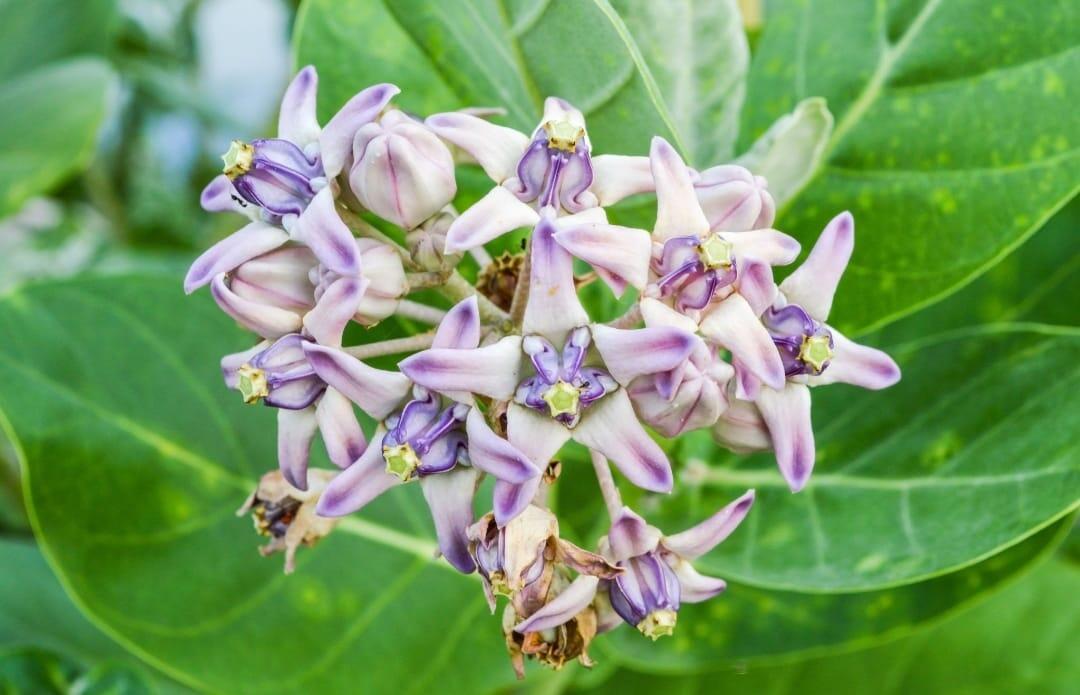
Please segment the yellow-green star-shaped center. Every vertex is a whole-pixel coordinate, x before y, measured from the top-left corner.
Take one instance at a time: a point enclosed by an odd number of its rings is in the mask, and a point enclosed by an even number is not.
[[[419,457],[408,443],[403,443],[398,446],[383,446],[383,455],[386,465],[386,472],[396,476],[403,482],[410,480],[414,475],[421,462]]]
[[[677,615],[676,611],[668,609],[658,609],[648,614],[636,627],[642,634],[655,640],[663,636],[668,636],[672,635],[677,621]]]
[[[586,134],[584,128],[564,120],[555,120],[545,122],[542,127],[547,134],[549,147],[573,153],[576,149],[577,141]]]
[[[229,150],[222,157],[224,164],[223,173],[231,179],[234,179],[250,171],[253,162],[254,154],[254,147],[247,143],[237,140],[232,141]]]
[[[269,395],[269,387],[265,372],[248,364],[244,364],[237,371],[237,388],[240,392],[245,404],[253,404]]]
[[[577,387],[560,379],[545,391],[542,396],[543,400],[548,404],[549,413],[552,418],[565,414],[577,416],[580,406],[580,392]]]
[[[728,269],[732,267],[734,260],[732,254],[732,244],[718,234],[712,234],[699,245],[699,258],[706,267],[713,269]]]
[[[816,373],[820,373],[833,356],[833,351],[830,345],[830,341],[827,335],[821,336],[809,336],[805,337],[800,348],[799,359],[804,363],[813,368]]]

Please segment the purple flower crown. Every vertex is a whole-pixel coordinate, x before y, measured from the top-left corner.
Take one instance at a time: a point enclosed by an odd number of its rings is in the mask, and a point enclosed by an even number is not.
[[[222,172],[202,193],[206,210],[242,212],[251,222],[198,257],[184,281],[188,294],[207,284],[221,309],[263,339],[255,347],[222,358],[224,381],[248,402],[277,408],[279,470],[267,474],[244,506],[270,541],[263,552],[286,551],[286,572],[293,571],[295,552],[332,531],[338,517],[355,512],[390,488],[417,480],[431,511],[441,555],[461,573],[479,572],[492,611],[500,594],[508,598],[504,628],[515,669],[522,675],[525,655],[557,667],[576,657],[588,666],[587,646],[596,634],[626,622],[654,639],[673,632],[681,603],[704,601],[725,590],[723,580],[698,575],[691,563],[726,538],[752,507],[752,490],[689,530],[667,536],[622,504],[609,464],[644,491],[670,494],[674,483],[670,461],[646,427],[668,438],[709,427],[718,442],[738,452],[771,449],[793,493],[807,485],[815,459],[809,389],[838,381],[878,390],[898,381],[900,370],[886,354],[848,339],[827,323],[834,293],[854,247],[854,219],[845,211],[829,223],[803,263],[777,286],[771,267],[791,264],[801,252],[797,240],[772,228],[776,208],[763,179],[734,164],[693,171],[665,139],[654,137],[648,157],[593,153],[582,113],[560,98],[548,98],[541,123],[531,135],[490,123],[479,110],[442,113],[421,120],[393,107],[394,85],[374,85],[355,96],[322,128],[315,117],[317,71],[308,66],[290,83],[281,106],[277,138],[232,143]],[[612,525],[593,553],[563,540],[545,499],[561,468],[554,458],[570,438],[588,448]],[[347,324],[372,325],[394,314],[434,325],[430,332],[353,346],[341,344]],[[618,296],[633,287],[637,301],[613,323],[593,322],[578,296],[581,285],[599,280]],[[651,231],[611,225],[603,208],[634,194],[656,194],[657,220]],[[497,185],[460,215],[450,204],[456,194],[455,160],[477,163]],[[522,226],[532,229],[524,255],[493,260],[483,245]],[[337,471],[308,469],[309,449],[317,431]],[[489,513],[474,518],[474,496],[484,475],[495,480]],[[406,298],[419,289],[435,289],[455,304],[447,311]],[[482,268],[478,290],[455,269],[466,252]],[[404,246],[365,219],[373,215],[404,230]],[[373,368],[364,359],[406,353],[395,371]],[[379,423],[369,440],[360,428],[354,405]],[[575,275],[574,258],[593,268],[586,276]]]

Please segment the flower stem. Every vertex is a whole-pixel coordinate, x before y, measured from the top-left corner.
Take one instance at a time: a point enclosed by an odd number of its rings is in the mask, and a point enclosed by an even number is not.
[[[597,478],[610,518],[614,521],[618,516],[623,506],[621,496],[614,480],[606,457],[594,451],[589,451]]]
[[[510,318],[515,326],[521,326],[528,300],[529,288],[531,276],[531,248],[532,240],[530,236],[526,246],[524,259],[520,267],[510,308]]]
[[[402,338],[381,341],[343,348],[345,352],[359,359],[417,351],[431,347],[434,337],[434,330],[424,333]]]
[[[471,296],[476,296],[481,318],[489,322],[504,324],[508,322],[510,316],[478,291],[459,273],[455,270],[446,280],[441,289],[446,296],[455,301],[459,301]]]
[[[469,253],[477,263],[481,270],[490,265],[493,261],[492,256],[481,246],[479,246],[469,250]]]
[[[410,292],[442,285],[445,281],[446,277],[444,274],[436,272],[419,272],[415,273],[406,273],[406,280],[408,284]]]
[[[399,301],[395,313],[401,316],[433,325],[440,323],[447,313],[445,311],[416,302],[405,299]]]

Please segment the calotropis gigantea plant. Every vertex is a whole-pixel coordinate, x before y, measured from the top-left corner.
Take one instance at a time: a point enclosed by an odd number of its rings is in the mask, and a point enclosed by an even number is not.
[[[725,589],[724,581],[699,575],[690,563],[733,532],[754,501],[752,490],[693,529],[667,537],[623,504],[609,465],[647,493],[669,494],[677,482],[668,457],[649,429],[669,439],[705,427],[736,452],[771,448],[793,492],[805,486],[815,460],[808,388],[841,381],[876,389],[896,383],[900,372],[887,354],[852,342],[826,323],[833,296],[854,244],[854,220],[845,212],[831,222],[803,264],[777,287],[772,269],[797,259],[799,242],[772,227],[776,209],[763,178],[730,163],[700,172],[690,169],[666,140],[654,138],[648,158],[594,152],[582,114],[565,100],[548,98],[542,120],[531,135],[491,123],[470,110],[419,119],[393,106],[394,85],[364,89],[321,129],[315,116],[316,71],[308,66],[295,77],[282,101],[277,138],[232,143],[222,173],[203,191],[204,208],[245,213],[251,222],[198,257],[184,281],[188,293],[207,284],[220,308],[259,336],[258,344],[222,359],[223,380],[247,402],[277,409],[279,461],[241,510],[254,512],[259,532],[272,538],[263,551],[287,550],[286,572],[293,571],[295,551],[332,531],[339,517],[356,511],[393,486],[417,481],[431,512],[441,555],[461,573],[478,571],[493,611],[500,595],[508,599],[502,627],[518,675],[527,655],[557,668],[572,658],[590,664],[587,649],[595,635],[625,622],[654,639],[673,632],[681,603],[707,600]],[[571,438],[588,449],[612,527],[593,552],[560,539],[558,517],[547,505],[547,492],[560,478],[559,451]],[[625,315],[607,324],[592,318],[578,291],[593,278],[637,298]],[[656,224],[647,231],[609,224],[604,208],[629,195],[656,192]],[[478,163],[495,182],[491,191],[461,215],[454,209],[456,159]],[[395,315],[433,325],[426,333],[345,345],[348,326],[366,328]],[[522,226],[533,229],[522,254],[492,261],[483,244]],[[337,470],[308,470],[310,445],[318,431]],[[455,267],[466,252],[481,266],[481,281],[474,287]],[[477,519],[474,498],[483,477],[494,478],[493,497]],[[420,289],[440,292],[453,306],[447,310],[408,299]],[[393,371],[375,367],[364,360],[408,353]],[[378,424],[365,435],[354,406]],[[574,262],[589,264],[593,271],[578,275]]]

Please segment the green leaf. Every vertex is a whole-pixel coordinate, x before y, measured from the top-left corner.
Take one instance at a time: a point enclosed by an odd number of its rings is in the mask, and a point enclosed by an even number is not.
[[[86,166],[93,155],[97,137],[114,85],[114,74],[105,63],[96,59],[80,59],[48,66],[0,85],[0,102],[7,106],[0,115],[0,217],[14,212],[29,198],[49,190]]]
[[[636,41],[657,82],[685,148],[689,163],[701,168],[729,161],[733,158],[749,65],[749,49],[736,0],[719,0],[703,3],[690,0],[670,0],[663,2],[648,0],[613,0],[612,4]]]
[[[864,691],[867,687],[882,695],[913,693],[961,695],[1011,695],[1017,693],[1037,693],[1049,695],[1073,693],[1080,676],[1080,643],[1074,637],[1080,617],[1080,605],[1074,598],[1080,569],[1058,561],[1048,561],[1025,579],[975,608],[943,624],[894,643],[859,652],[781,666],[738,669],[687,677],[647,676],[622,670],[596,689],[573,689],[569,692],[663,693],[673,695],[689,695],[693,693],[758,693],[814,695]]]
[[[779,0],[769,5],[768,25],[752,65],[743,133],[745,146],[804,97],[824,96],[837,122],[818,173],[780,216],[778,224],[809,245],[830,217],[847,208],[856,216],[859,241],[833,309],[838,327],[846,331],[870,330],[941,298],[1001,260],[1080,190],[1080,125],[1074,103],[1080,86],[1080,27],[1072,0],[988,4],[982,0],[941,0],[862,2],[835,0]]]
[[[298,64],[314,63],[320,71],[320,111],[325,118],[364,85],[391,80],[402,87],[401,105],[424,113],[470,106],[500,106],[507,110],[506,122],[529,133],[540,119],[543,98],[554,94],[570,101],[587,115],[595,151],[646,154],[652,135],[662,135],[696,157],[722,156],[731,147],[742,90],[746,46],[730,1],[711,9],[692,9],[688,3],[664,12],[667,21],[649,27],[643,24],[654,10],[648,2],[621,2],[620,8],[632,10],[626,23],[606,0],[566,2],[476,0],[450,4],[407,0],[391,3],[308,0],[301,9],[296,36]],[[692,63],[680,59],[658,64],[655,76],[648,64],[668,45],[684,45],[689,34],[698,42]]]
[[[0,47],[0,79],[26,72],[44,64],[74,55],[105,52],[119,23],[115,0],[80,0],[76,3],[69,0],[0,0],[0,26],[4,26],[5,38]]]
[[[969,568],[920,583],[878,591],[849,594],[810,594],[759,589],[735,583],[721,596],[702,604],[682,605],[674,637],[653,643],[631,628],[616,630],[602,645],[621,665],[651,673],[682,673],[714,670],[726,666],[784,662],[871,646],[903,636],[932,623],[936,623],[970,603],[981,600],[1011,582],[1060,543],[1075,519],[1071,516],[1042,531],[1035,536]]]
[[[280,557],[260,558],[250,520],[233,515],[263,472],[276,466],[273,409],[245,407],[220,381],[219,357],[252,344],[204,295],[184,298],[178,276],[128,276],[82,279],[25,287],[0,299],[0,411],[23,460],[28,504],[41,545],[67,588],[97,625],[134,653],[186,685],[202,690],[237,692],[274,689],[349,692],[361,681],[369,692],[401,691],[404,683],[417,693],[450,680],[466,692],[485,692],[512,682],[498,619],[488,615],[479,583],[432,559],[433,533],[419,490],[407,485],[379,500],[314,547],[301,550],[295,575],[284,576]]]
[[[770,453],[739,459],[721,452],[704,431],[683,437],[674,457],[687,465],[675,494],[643,508],[657,526],[673,533],[708,514],[751,487],[759,491],[756,505],[741,529],[698,565],[705,572],[756,586],[808,592],[864,591],[915,582],[971,565],[1027,537],[1076,508],[1080,497],[1080,446],[1073,434],[1080,426],[1080,331],[1033,325],[971,329],[889,349],[904,370],[901,382],[885,392],[868,392],[840,384],[814,390],[814,416],[818,458],[809,486],[793,496],[779,475]]]

